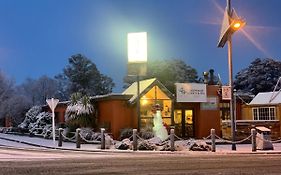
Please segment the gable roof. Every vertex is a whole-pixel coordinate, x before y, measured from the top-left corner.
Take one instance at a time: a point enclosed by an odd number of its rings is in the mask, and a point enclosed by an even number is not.
[[[155,78],[150,79],[144,80],[143,80],[139,82],[140,92],[140,97],[141,97],[147,93],[152,87],[156,85],[157,86],[171,99],[175,98],[174,97],[172,93],[159,81]],[[135,103],[137,98],[137,82],[135,82],[125,90],[122,94],[125,95],[133,95],[131,99],[130,98],[129,103]]]
[[[278,92],[268,92],[258,93],[250,103],[250,105],[260,105],[277,104],[281,104],[281,95],[280,91],[276,91]]]

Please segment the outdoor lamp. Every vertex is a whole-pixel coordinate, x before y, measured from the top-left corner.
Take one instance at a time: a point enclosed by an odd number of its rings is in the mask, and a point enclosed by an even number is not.
[[[139,131],[141,127],[140,108],[140,81],[139,77],[141,76],[145,76],[147,71],[147,32],[140,32],[136,33],[128,33],[127,37],[128,63],[128,76],[136,76],[137,84],[137,88],[136,90],[137,94],[136,103],[137,113],[138,129]]]
[[[239,17],[233,8],[231,8],[231,0],[227,0],[227,5],[225,10],[220,33],[218,45],[216,46],[223,48],[226,43],[228,43],[228,64],[229,78],[230,98],[230,106],[231,126],[232,147],[232,150],[236,150],[235,135],[236,127],[235,110],[235,105],[233,87],[233,76],[232,55],[232,37],[233,33],[237,31],[243,27],[246,23],[244,20]]]
[[[227,42],[229,37],[234,33],[246,25],[246,21],[239,17],[238,16],[235,11],[233,8],[230,16],[229,13],[226,9],[224,13],[223,23],[222,21],[221,31],[219,39],[218,47],[224,47],[225,43]]]
[[[245,26],[246,22],[242,19],[234,19],[236,20],[232,20],[232,22],[230,26],[230,27],[233,32],[231,33],[233,33],[238,30]]]

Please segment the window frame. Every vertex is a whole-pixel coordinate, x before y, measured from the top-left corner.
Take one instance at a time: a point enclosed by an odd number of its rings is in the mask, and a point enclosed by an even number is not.
[[[256,121],[269,121],[276,120],[276,107],[272,106],[268,106],[270,107],[253,107],[252,110],[252,119]]]

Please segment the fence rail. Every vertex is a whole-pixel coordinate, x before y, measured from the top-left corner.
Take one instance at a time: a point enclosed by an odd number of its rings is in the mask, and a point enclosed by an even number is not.
[[[210,131],[210,135],[207,136],[202,139],[205,140],[205,141],[209,139],[211,140],[211,150],[212,152],[216,152],[216,140],[220,140],[221,143],[238,144],[245,142],[245,141],[250,140],[252,144],[252,152],[255,152],[257,149],[257,141],[270,142],[271,144],[276,143],[280,143],[281,141],[281,140],[271,140],[263,138],[259,136],[257,136],[257,133],[255,129],[251,129],[251,134],[247,137],[241,140],[239,140],[234,142],[230,140],[225,139],[215,134],[215,129],[211,129]],[[58,146],[61,147],[62,145],[62,140],[65,140],[71,142],[75,142],[76,144],[76,148],[80,148],[81,146],[81,141],[92,144],[99,144],[101,145],[101,149],[105,149],[105,129],[101,127],[101,140],[89,140],[84,137],[80,132],[81,131],[78,127],[74,136],[70,138],[64,135],[63,133],[63,129],[61,127],[59,130],[59,139]],[[181,138],[174,133],[174,129],[170,129],[170,134],[166,140],[162,141],[162,145],[169,145],[171,151],[175,151],[175,141],[189,141],[182,138]],[[129,139],[133,138],[132,148],[134,152],[138,150],[138,141],[144,142],[145,141],[150,144],[156,144],[150,142],[152,141],[148,139],[144,139],[137,134],[137,129],[133,129],[133,133],[129,138]],[[145,149],[151,149],[145,144],[141,145],[147,148]],[[160,145],[161,146],[159,143],[158,146]]]

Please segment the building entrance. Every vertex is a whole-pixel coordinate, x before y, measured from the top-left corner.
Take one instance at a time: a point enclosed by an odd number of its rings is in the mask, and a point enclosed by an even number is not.
[[[194,110],[192,109],[176,109],[174,110],[174,114],[175,132],[177,136],[184,138],[194,138]]]

